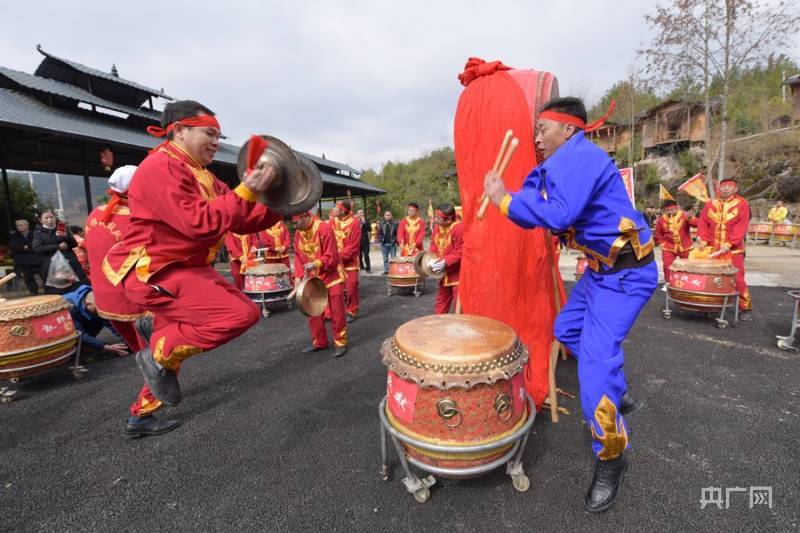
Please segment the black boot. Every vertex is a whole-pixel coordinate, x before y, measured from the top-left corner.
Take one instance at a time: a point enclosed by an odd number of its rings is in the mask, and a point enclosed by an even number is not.
[[[336,346],[334,351],[333,353],[333,357],[340,357],[344,355],[347,351],[347,347],[346,345],[344,346]]]
[[[132,438],[136,438],[146,436],[152,436],[164,434],[178,427],[179,423],[177,420],[162,420],[154,416],[141,417],[131,416],[128,421],[124,430],[125,435]]]
[[[604,461],[597,459],[596,461],[593,479],[585,498],[585,507],[589,512],[598,513],[606,510],[611,507],[615,500],[624,474],[627,468],[627,463],[623,453],[615,459]]]
[[[146,383],[155,397],[167,405],[174,406],[178,404],[182,398],[180,387],[176,372],[162,367],[156,363],[152,355],[149,346],[136,353],[135,358],[138,367],[143,376]]]
[[[135,329],[146,347],[150,347],[150,338],[153,332],[153,321],[152,317],[148,317],[138,318],[134,323]]]
[[[306,347],[302,349],[302,353],[305,354],[313,353],[319,351],[325,350],[329,347],[318,347],[312,344],[312,345]]]
[[[620,401],[619,411],[621,415],[626,416],[635,412],[641,409],[644,405],[644,400],[638,400],[633,397],[627,392],[625,392],[622,397]]]

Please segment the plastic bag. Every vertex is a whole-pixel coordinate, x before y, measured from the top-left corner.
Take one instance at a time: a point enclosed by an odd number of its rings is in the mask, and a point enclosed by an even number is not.
[[[46,283],[46,285],[61,289],[68,287],[78,280],[77,275],[61,251],[56,251],[51,258]]]

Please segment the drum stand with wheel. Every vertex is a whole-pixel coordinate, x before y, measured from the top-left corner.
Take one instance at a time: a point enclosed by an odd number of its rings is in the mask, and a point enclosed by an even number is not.
[[[393,284],[387,279],[387,297],[397,294],[401,290],[411,288],[414,297],[418,297],[424,293],[426,284],[426,277],[418,277],[413,285],[399,285]]]
[[[526,394],[528,409],[528,418],[522,426],[513,433],[493,443],[470,446],[446,446],[433,444],[413,438],[400,432],[392,426],[386,415],[387,396],[383,398],[379,405],[379,413],[381,424],[381,451],[382,463],[381,476],[384,481],[389,480],[389,462],[387,442],[390,438],[405,474],[403,481],[407,491],[413,495],[417,502],[424,503],[430,497],[430,488],[436,481],[433,475],[428,475],[422,478],[418,477],[411,469],[410,464],[431,474],[436,474],[447,477],[469,477],[483,474],[505,465],[507,474],[511,477],[513,486],[517,491],[524,492],[530,488],[530,481],[523,469],[522,458],[536,414],[535,406],[531,398]],[[439,467],[422,462],[408,455],[405,450],[403,443],[426,451],[464,454],[489,452],[513,443],[511,449],[501,457],[490,463],[472,467],[458,468]]]
[[[71,350],[60,356],[60,360],[67,359],[74,354],[75,356],[73,364],[68,367],[75,379],[81,379],[89,371],[84,366],[80,364],[80,356],[82,345],[82,339],[78,337],[76,346]],[[4,386],[0,386],[0,403],[5,404],[11,403],[19,390],[14,386],[19,384],[22,378],[20,377],[13,377],[8,380],[10,385]],[[36,364],[25,367],[14,369],[18,371],[32,371],[38,366],[53,364],[52,360],[45,363]],[[47,369],[43,372],[47,372],[53,369]],[[27,375],[37,375],[35,373]]]
[[[255,304],[260,306],[262,310],[262,315],[265,319],[270,316],[269,305],[279,302],[285,302],[287,306],[287,309],[291,309],[292,305],[291,300],[287,299],[288,294],[292,291],[288,290],[287,291],[283,291],[279,294],[262,292],[255,292],[243,291]]]
[[[719,329],[724,329],[729,325],[729,321],[725,317],[726,310],[730,307],[734,307],[734,318],[733,323],[734,327],[738,323],[739,309],[739,297],[738,293],[728,294],[724,295],[692,291],[693,295],[716,297],[722,297],[723,301],[721,305],[716,303],[712,304],[705,304],[694,301],[687,301],[676,299],[672,297],[668,288],[666,295],[665,308],[662,310],[663,318],[669,320],[672,314],[670,307],[670,302],[677,304],[677,306],[685,309],[684,305],[693,308],[709,308],[710,310],[704,313],[711,317],[718,308],[721,314],[715,320]],[[700,309],[686,309],[687,311],[704,312]]]
[[[790,334],[787,336],[776,336],[778,340],[777,346],[783,350],[790,351],[797,351],[798,349],[794,344],[797,329],[800,324],[800,291],[796,290],[788,291],[788,293],[795,301],[794,309]]]

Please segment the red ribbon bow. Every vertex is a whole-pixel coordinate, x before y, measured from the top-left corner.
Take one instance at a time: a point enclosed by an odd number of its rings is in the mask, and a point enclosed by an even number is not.
[[[487,62],[479,58],[474,57],[470,57],[465,65],[464,70],[458,77],[461,84],[466,86],[479,77],[490,75],[500,71],[511,70],[511,67],[506,66],[500,61]]]

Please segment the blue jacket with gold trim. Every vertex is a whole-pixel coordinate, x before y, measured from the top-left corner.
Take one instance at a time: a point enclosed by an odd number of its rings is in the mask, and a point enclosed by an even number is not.
[[[508,195],[500,208],[514,222],[523,228],[544,227],[560,234],[568,246],[584,252],[593,271],[600,270],[601,264],[608,268],[613,267],[620,250],[629,242],[638,259],[642,259],[653,250],[652,236],[643,215],[632,206],[619,172],[611,158],[600,148],[585,138],[583,132],[578,132],[558,148],[555,153],[530,172],[519,193]]]

